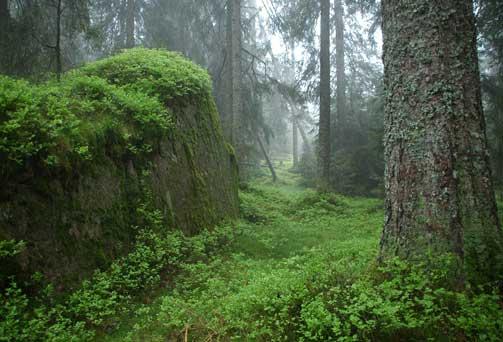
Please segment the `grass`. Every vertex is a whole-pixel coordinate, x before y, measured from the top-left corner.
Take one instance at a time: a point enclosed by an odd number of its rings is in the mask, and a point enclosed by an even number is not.
[[[185,265],[182,272],[154,297],[138,305],[133,315],[124,318],[119,329],[110,334],[103,334],[98,338],[107,341],[141,340],[154,341],[183,341],[187,335],[189,341],[222,340],[266,340],[275,333],[267,331],[272,325],[261,320],[280,319],[281,313],[267,311],[276,309],[274,304],[268,308],[267,302],[272,296],[281,301],[282,295],[297,291],[289,291],[325,275],[328,269],[339,269],[347,276],[356,276],[366,269],[376,255],[383,214],[381,200],[361,198],[347,198],[333,195],[319,196],[313,191],[297,186],[298,176],[287,171],[287,165],[278,171],[280,181],[274,185],[266,176],[256,179],[247,190],[241,192],[241,205],[244,218],[236,224],[236,235],[233,243],[206,263]],[[251,330],[249,324],[255,325]]]

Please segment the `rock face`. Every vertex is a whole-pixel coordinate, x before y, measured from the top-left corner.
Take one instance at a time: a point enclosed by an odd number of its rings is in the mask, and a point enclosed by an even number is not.
[[[24,240],[28,245],[18,261],[26,273],[40,271],[58,284],[82,278],[98,267],[105,266],[113,259],[127,252],[134,241],[135,233],[145,222],[141,213],[147,202],[157,210],[167,229],[180,229],[187,234],[194,234],[204,228],[210,228],[224,219],[236,217],[238,213],[237,182],[237,168],[232,148],[224,140],[211,91],[210,80],[205,71],[176,54],[160,50],[133,49],[116,56],[86,66],[65,76],[61,84],[35,85],[0,77],[0,173],[0,240]]]

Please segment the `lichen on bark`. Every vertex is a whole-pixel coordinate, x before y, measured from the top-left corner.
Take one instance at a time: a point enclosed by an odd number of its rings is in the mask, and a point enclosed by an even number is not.
[[[497,270],[501,268],[502,236],[491,179],[481,99],[473,8],[471,0],[422,1],[402,0],[384,0],[382,4],[384,45],[383,56],[385,71],[385,158],[387,162],[385,174],[385,222],[381,242],[381,257],[397,255],[413,260],[421,259],[427,254],[452,253],[458,258],[458,278],[480,282],[493,279],[498,276]]]

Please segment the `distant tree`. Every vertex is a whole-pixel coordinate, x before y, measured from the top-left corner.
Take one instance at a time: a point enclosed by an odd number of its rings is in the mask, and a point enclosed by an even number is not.
[[[503,237],[497,213],[487,149],[484,119],[482,107],[473,5],[472,0],[416,1],[382,0],[384,46],[385,86],[385,155],[386,163],[385,182],[386,196],[385,203],[386,217],[381,243],[382,257],[397,255],[412,260],[422,259],[428,254],[451,253],[457,257],[457,279],[463,281],[464,277],[480,282],[501,277]]]
[[[485,111],[487,115],[488,131],[488,138],[491,155],[495,185],[501,190],[503,183],[503,72],[494,72],[494,74],[483,75],[482,84],[485,97]]]
[[[232,71],[230,75],[231,79],[232,89],[232,141],[239,152],[242,153],[242,134],[244,134],[243,128],[242,107],[241,96],[242,86],[241,88],[242,80],[242,58],[241,54],[242,44],[242,35],[241,0],[229,0],[231,15],[231,65]]]
[[[56,71],[57,79],[60,80],[63,69],[62,62],[61,39],[62,26],[63,14],[63,4],[62,0],[51,0],[50,5],[54,10],[55,33],[54,36],[54,45],[45,45],[49,48],[54,50],[56,65]]]
[[[135,46],[135,13],[136,11],[135,0],[127,0],[126,7],[126,42],[125,46],[128,48],[131,48]]]
[[[293,164],[294,168],[298,166],[299,161],[298,134],[299,130],[298,129],[298,125],[295,116],[292,119],[292,146],[293,160]]]
[[[483,39],[483,43],[485,48],[485,52],[488,53],[492,60],[498,64],[500,68],[503,67],[503,25],[501,24],[503,21],[503,2],[500,0],[477,0],[478,12],[477,25]]]
[[[10,2],[1,0],[0,5],[0,12],[7,10],[4,14],[0,13],[0,17],[6,16],[7,20],[0,20],[3,24],[1,37],[2,53],[0,60],[0,71],[11,75],[35,77],[49,70],[59,75],[67,68],[73,66],[78,58],[82,41],[78,38],[86,36],[90,31],[89,6],[88,0],[19,0]]]
[[[334,12],[336,37],[335,44],[336,70],[336,116],[333,124],[335,139],[340,144],[336,144],[336,150],[342,142],[346,141],[343,135],[346,127],[346,90],[345,67],[345,50],[344,43],[345,45],[344,32],[344,9],[342,0],[335,0]]]
[[[292,115],[292,120],[291,118],[292,126],[292,144],[293,164],[294,169],[298,166],[299,160],[298,137],[298,127],[296,115],[297,115],[297,106],[293,103],[291,107]],[[295,42],[292,40],[290,43],[291,56],[292,72],[292,86],[295,87],[296,68],[295,47]]]
[[[136,43],[137,32],[141,27],[146,29],[145,25],[142,25],[145,14],[151,6],[155,6],[158,10],[157,1],[143,0],[93,0],[92,5],[92,19],[95,27],[99,34],[99,39],[95,39],[95,48],[98,52],[98,56],[107,56],[121,49],[134,47]],[[156,18],[158,21],[162,18]]]
[[[503,24],[503,2],[496,0],[477,0],[478,11],[477,24],[480,35],[482,63],[483,67],[482,72],[482,85],[484,105],[488,126],[488,137],[493,169],[493,174],[496,186],[500,192],[503,188],[503,76]]]
[[[233,138],[233,96],[233,82],[232,73],[233,69],[232,48],[233,41],[232,22],[233,15],[232,8],[232,0],[227,1],[226,17],[225,42],[226,42],[225,49],[223,70],[224,74],[222,86],[224,90],[221,95],[223,99],[221,107],[221,117],[223,122],[224,132],[226,133],[226,137],[229,142],[232,142]]]
[[[7,31],[4,31],[8,25],[10,21],[9,5],[9,1],[7,0],[0,0],[0,29],[1,27],[3,33]]]
[[[0,35],[0,49],[2,53],[0,57],[0,65],[3,65],[4,63],[3,59],[6,57],[6,54],[2,52],[8,50],[8,36],[7,32],[9,32],[10,15],[9,8],[9,0],[0,0],[0,32],[3,32]]]
[[[331,138],[330,130],[331,102],[331,98],[330,47],[330,0],[321,0],[320,13],[320,108],[319,131],[319,149],[318,158],[320,182],[320,188],[325,191],[330,183]]]

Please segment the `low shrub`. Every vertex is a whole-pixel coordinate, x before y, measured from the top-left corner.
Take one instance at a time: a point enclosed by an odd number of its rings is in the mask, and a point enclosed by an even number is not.
[[[285,264],[272,270],[264,270],[259,274],[253,274],[250,282],[242,289],[236,284],[223,283],[224,289],[221,285],[210,283],[187,302],[175,293],[164,297],[158,311],[148,320],[161,322],[167,335],[176,338],[184,328],[190,327],[191,336],[203,340],[211,336],[216,339],[275,341],[325,341],[452,340],[458,338],[481,341],[499,341],[503,330],[503,312],[499,295],[495,292],[482,292],[471,289],[457,291],[440,286],[445,283],[444,265],[434,269],[421,265],[412,266],[395,258],[354,280],[346,277],[317,256],[298,259],[294,265]],[[220,298],[227,287],[229,292],[225,298]],[[197,274],[205,274],[205,269],[199,268]],[[210,280],[214,273],[206,275]],[[215,302],[207,302],[212,297]]]
[[[37,86],[5,77],[0,77],[0,165],[0,177],[7,179],[19,173],[31,170],[36,173],[58,169],[74,170],[79,169],[83,171],[86,167],[98,162],[104,157],[120,162],[124,156],[140,158],[149,155],[155,148],[157,141],[168,134],[173,126],[173,119],[168,110],[158,99],[137,91],[120,88],[110,84],[98,77],[72,75],[64,77],[62,83],[49,83]]]
[[[0,341],[83,341],[92,340],[97,329],[111,329],[118,324],[122,315],[128,311],[135,298],[154,289],[162,284],[162,277],[171,276],[187,264],[200,262],[209,258],[211,254],[220,249],[233,238],[232,228],[224,225],[211,231],[206,231],[194,237],[186,237],[178,231],[162,231],[162,226],[139,229],[136,245],[132,252],[115,262],[105,271],[96,271],[92,278],[83,282],[81,287],[63,300],[56,298],[50,284],[37,294],[28,296],[12,278],[10,284],[0,296]],[[150,218],[157,217],[160,213],[149,211]]]

